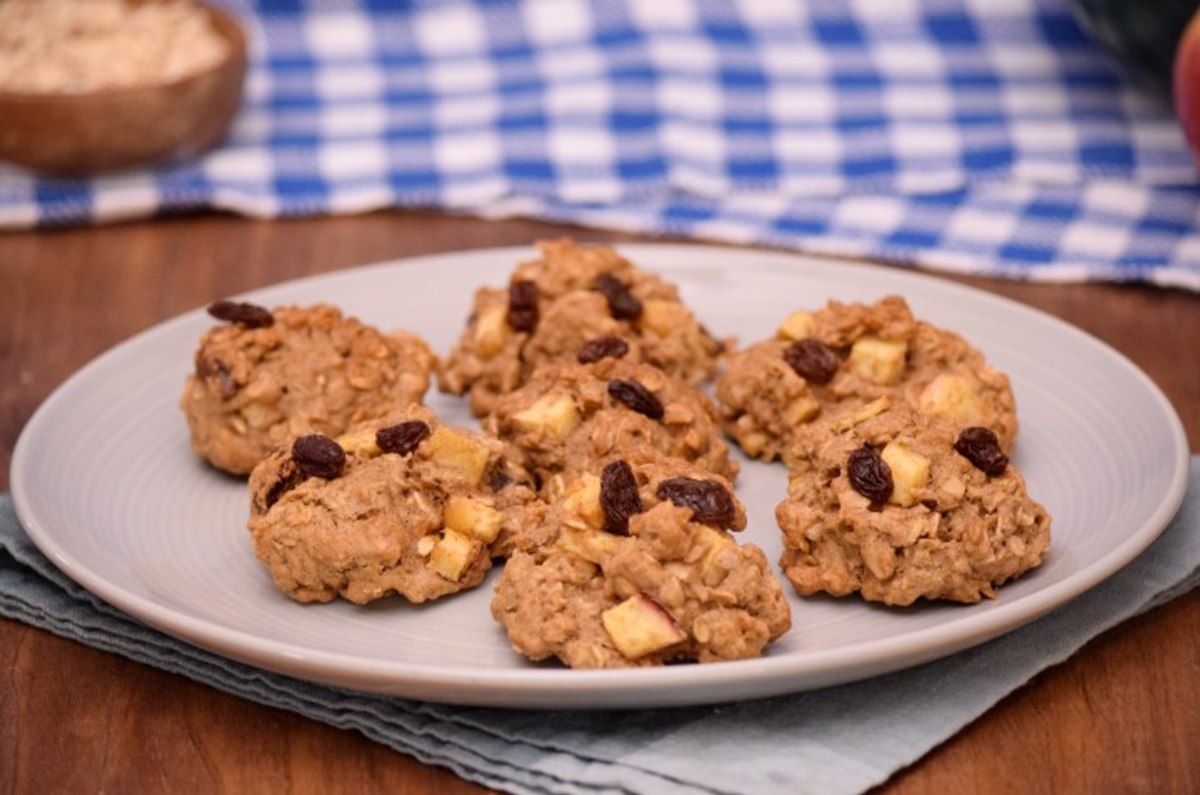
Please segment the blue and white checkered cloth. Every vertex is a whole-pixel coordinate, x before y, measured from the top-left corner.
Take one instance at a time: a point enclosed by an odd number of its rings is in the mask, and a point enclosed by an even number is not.
[[[1200,290],[1200,182],[1168,104],[1136,84],[1078,25],[1066,0],[751,0],[703,2],[570,0],[411,2],[369,0],[226,0],[244,18],[254,47],[245,104],[225,145],[195,160],[84,181],[40,180],[16,168],[0,167],[0,227],[16,228],[104,221],[211,207],[264,217],[356,212],[385,207],[433,207],[494,217],[534,216],[602,227],[774,245],[970,272],[1032,278],[1143,281]]]

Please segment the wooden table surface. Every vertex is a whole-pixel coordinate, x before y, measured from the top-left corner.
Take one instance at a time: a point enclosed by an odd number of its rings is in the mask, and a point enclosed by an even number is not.
[[[0,619],[0,792],[356,792],[451,793],[483,791],[440,768],[428,767],[352,733],[249,703],[199,684]],[[347,218],[267,222],[212,216],[159,220],[98,228],[0,235],[0,488],[7,488],[12,449],[27,418],[58,384],[101,351],[163,320],[224,296],[291,278],[391,258],[465,248],[530,244],[535,238],[568,234],[587,240],[629,240],[629,236],[521,221],[494,222],[435,215],[389,213]],[[894,793],[1090,792],[1200,793],[1200,594],[1195,592],[1101,636],[1068,662],[1048,670],[882,788]],[[1160,289],[1095,285],[1036,285],[990,279],[957,278],[962,282],[1017,299],[1082,327],[1130,357],[1161,386],[1183,418],[1192,452],[1200,450],[1200,296]]]

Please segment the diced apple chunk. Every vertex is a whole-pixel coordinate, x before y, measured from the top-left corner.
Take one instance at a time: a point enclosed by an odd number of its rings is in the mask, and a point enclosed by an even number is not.
[[[376,442],[376,431],[372,429],[363,429],[338,436],[336,441],[346,453],[363,458],[370,458],[380,455],[381,451]]]
[[[793,341],[807,338],[811,336],[815,323],[813,316],[809,313],[804,311],[797,311],[788,316],[778,328],[775,335],[780,338]]]
[[[513,422],[520,431],[532,433],[544,433],[561,438],[580,424],[581,416],[573,398],[566,393],[550,393],[541,397],[528,408],[513,415]]]
[[[863,336],[852,345],[847,364],[851,371],[874,383],[882,385],[892,385],[898,382],[903,374],[906,365],[907,345],[906,341],[892,341],[870,336]]]
[[[604,522],[604,514],[600,502],[600,479],[591,474],[585,474],[574,483],[567,492],[563,500],[563,508],[566,513],[579,518],[589,527],[596,530],[602,529]]]
[[[448,529],[472,536],[486,543],[494,541],[500,532],[503,516],[498,510],[478,499],[458,496],[453,496],[448,499],[443,512],[443,524]]]
[[[565,525],[561,530],[557,542],[558,546],[577,556],[594,563],[599,563],[605,558],[615,552],[620,543],[617,537],[600,531],[592,530],[582,530]]]
[[[487,465],[490,453],[485,445],[464,433],[443,426],[436,430],[425,445],[431,460],[443,466],[460,471],[470,481],[476,483],[480,481]]]
[[[678,626],[669,613],[648,596],[639,593],[602,613],[601,618],[605,629],[617,650],[628,659],[636,659],[678,643],[686,639],[686,635]]]
[[[663,568],[675,577],[680,580],[686,581],[690,578],[693,570],[689,565],[681,561],[668,561],[663,564]]]
[[[662,337],[670,336],[677,329],[691,321],[691,313],[685,306],[673,301],[651,299],[643,302],[640,320],[641,326]]]
[[[983,409],[981,399],[970,381],[962,375],[943,373],[934,378],[922,391],[918,397],[918,410],[950,419],[962,425],[978,424],[982,421]]]
[[[752,432],[739,437],[739,443],[746,455],[753,457],[758,455],[764,450],[770,439],[765,433],[757,432]]]
[[[260,430],[269,426],[274,423],[279,415],[278,411],[269,408],[261,403],[252,402],[247,404],[240,409],[240,413],[245,420],[249,427],[255,430]]]
[[[916,452],[901,442],[893,440],[884,447],[880,454],[891,470],[894,487],[889,501],[901,507],[909,507],[917,501],[915,492],[928,484],[930,476],[930,459]]]
[[[507,306],[502,304],[481,313],[477,319],[474,331],[474,340],[478,354],[482,358],[487,359],[493,357],[503,349],[508,335],[507,318]]]
[[[791,426],[797,426],[811,421],[820,411],[820,404],[810,395],[805,394],[797,398],[787,405],[783,413],[785,421]]]
[[[457,583],[466,570],[478,557],[482,550],[482,543],[476,539],[456,531],[447,529],[432,551],[428,563],[438,575]]]
[[[721,565],[729,559],[725,553],[736,550],[736,544],[729,536],[722,532],[706,526],[698,528],[702,542],[707,548],[700,561],[702,579],[709,585],[715,585],[724,579],[730,569],[730,565]],[[736,565],[736,559],[728,562]]]

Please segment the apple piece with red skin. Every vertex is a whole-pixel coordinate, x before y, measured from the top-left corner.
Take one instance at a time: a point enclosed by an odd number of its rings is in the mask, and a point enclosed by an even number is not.
[[[1184,30],[1176,51],[1173,73],[1173,96],[1175,112],[1184,132],[1196,163],[1200,168],[1200,11],[1190,21]]]
[[[687,636],[667,611],[647,595],[640,593],[601,613],[602,624],[617,650],[628,659],[636,659],[684,641]]]

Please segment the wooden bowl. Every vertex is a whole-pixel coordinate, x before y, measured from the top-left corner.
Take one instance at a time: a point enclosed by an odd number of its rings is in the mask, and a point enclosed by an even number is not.
[[[0,91],[0,159],[40,171],[69,177],[148,164],[168,158],[196,153],[221,140],[240,105],[247,60],[246,38],[240,26],[226,11],[208,6],[199,7],[209,15],[216,32],[229,43],[229,53],[223,61],[195,74],[167,82],[78,93],[23,93]]]

